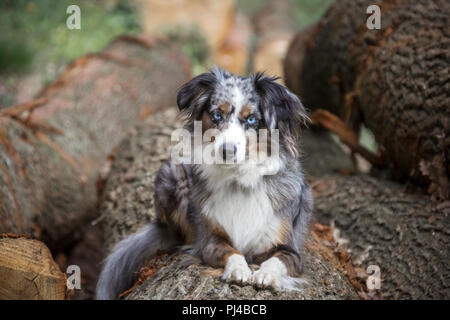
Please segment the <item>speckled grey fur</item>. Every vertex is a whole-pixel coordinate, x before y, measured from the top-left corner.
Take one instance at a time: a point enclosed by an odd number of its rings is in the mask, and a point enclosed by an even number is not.
[[[301,127],[307,120],[306,112],[299,99],[273,78],[260,74],[247,78],[238,77],[216,67],[210,72],[198,76],[182,87],[178,94],[177,103],[186,120],[186,128],[193,131],[193,120],[199,120],[205,109],[219,103],[233,98],[232,86],[239,86],[247,103],[255,105],[262,118],[260,124],[269,129],[280,129],[280,154],[283,167],[276,175],[265,176],[262,181],[275,214],[289,220],[292,227],[286,243],[272,250],[284,250],[296,257],[292,264],[296,271],[301,272],[302,262],[300,254],[311,218],[313,201],[299,161],[297,147]],[[204,258],[203,248],[209,236],[209,230],[202,215],[202,208],[212,192],[201,173],[203,165],[176,165],[171,160],[163,165],[155,182],[155,204],[157,217],[153,223],[141,232],[126,239],[119,243],[107,259],[97,287],[97,299],[113,299],[121,292],[131,286],[136,279],[135,273],[140,265],[155,254],[158,249],[169,249],[185,244],[189,244],[190,252],[200,258]],[[245,256],[249,263],[254,261],[256,257],[250,250]],[[236,188],[242,192],[252,192],[236,183]]]

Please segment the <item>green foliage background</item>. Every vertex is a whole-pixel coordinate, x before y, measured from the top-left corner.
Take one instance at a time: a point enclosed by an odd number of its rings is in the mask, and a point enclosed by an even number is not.
[[[80,0],[1,0],[0,5],[0,73],[5,73],[26,71],[39,72],[50,61],[57,65],[67,63],[76,58],[89,52],[99,51],[112,39],[121,34],[137,34],[140,30],[136,5],[136,1],[119,1],[111,5],[104,1]],[[333,0],[292,0],[294,12],[299,28],[307,26],[318,20],[324,13]],[[81,30],[69,30],[66,26],[66,8],[73,3],[81,7]],[[267,2],[267,0],[237,0],[238,7],[246,13],[253,14]],[[184,50],[196,59],[196,53],[205,54],[197,45],[197,41],[191,46],[184,44]],[[198,36],[194,34],[194,40],[198,40]]]
[[[141,31],[138,6],[138,0],[0,0],[0,108],[14,104],[14,89],[25,77],[34,76],[40,79],[40,83],[44,86],[54,81],[68,63],[77,58],[88,53],[99,51],[114,38],[122,34],[136,34]],[[183,51],[191,57],[194,74],[201,73],[211,66],[212,62],[206,41],[198,30],[174,28],[165,32],[173,39],[180,43]],[[316,22],[324,13],[328,7],[334,0],[290,0],[292,5],[299,29]],[[81,30],[69,30],[66,25],[66,21],[69,16],[66,12],[67,6],[77,4],[81,10]],[[236,0],[238,8],[250,16],[266,4],[267,0]]]
[[[107,7],[100,2],[83,0],[84,1],[64,0],[1,0],[0,5],[0,72],[17,72],[32,67],[32,71],[38,71],[40,66],[49,60],[56,64],[65,63],[89,52],[98,51],[117,35],[125,33],[136,33],[140,30],[132,2],[122,1],[111,7]],[[72,4],[78,4],[81,9],[81,30],[69,30],[66,25],[67,14],[65,9]]]
[[[135,34],[140,32],[139,18],[135,1],[120,0],[108,5],[108,1],[80,0],[0,0],[0,81],[3,80],[7,86],[14,86],[23,74],[37,74],[43,79],[44,85],[50,83],[58,76],[59,70],[76,58],[90,52],[99,51],[115,37],[122,34]],[[206,65],[211,63],[206,41],[196,29],[180,29],[167,30],[168,36],[179,42],[183,50],[192,58],[192,62],[194,74],[202,72],[206,69]],[[293,11],[299,30],[312,24],[319,20],[334,0],[291,0]],[[70,4],[78,4],[81,9],[81,30],[69,30],[66,26],[67,15],[66,10]],[[268,0],[237,0],[237,5],[244,13],[251,15],[256,13]],[[363,129],[360,141],[371,149],[375,148],[374,140],[369,130]],[[10,105],[13,101],[13,97],[0,93],[0,107]]]

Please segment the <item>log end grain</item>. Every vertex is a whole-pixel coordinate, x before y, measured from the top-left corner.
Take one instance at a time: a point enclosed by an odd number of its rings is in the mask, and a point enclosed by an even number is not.
[[[63,274],[54,260],[49,250],[45,244],[39,241],[22,237],[16,238],[6,237],[0,239],[0,300],[11,300],[15,299],[28,300],[59,300],[66,299],[68,291],[66,285],[67,280],[65,274]]]

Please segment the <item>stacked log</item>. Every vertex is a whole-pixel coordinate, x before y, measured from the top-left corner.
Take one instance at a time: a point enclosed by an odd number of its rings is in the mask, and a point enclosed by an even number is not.
[[[344,119],[351,128],[358,128],[357,123],[363,122],[373,132],[378,143],[386,155],[393,170],[401,178],[408,177],[422,185],[436,198],[450,199],[450,99],[448,94],[450,47],[450,35],[448,23],[449,2],[444,0],[422,1],[393,1],[343,0],[335,3],[316,27],[298,34],[291,44],[285,63],[286,84],[302,97],[307,107],[314,110],[320,108],[329,110]],[[381,8],[381,29],[369,30],[366,24],[368,6],[376,4]]]
[[[97,188],[101,169],[107,161],[107,156],[125,135],[131,126],[143,120],[153,111],[174,103],[178,87],[190,77],[189,62],[176,46],[162,39],[145,40],[131,37],[120,37],[100,53],[88,55],[73,62],[56,82],[46,88],[35,101],[0,111],[0,232],[27,233],[44,240],[51,247],[64,245],[65,241],[74,237],[83,225],[95,216],[98,199]]]
[[[0,234],[0,300],[61,300],[69,297],[70,291],[67,287],[67,279],[53,259],[50,251],[45,244],[39,241],[9,234]]]
[[[348,246],[351,251],[354,265],[365,270],[372,265],[379,267],[381,283],[378,292],[381,298],[388,299],[450,299],[450,293],[450,233],[450,206],[448,202],[434,203],[424,194],[406,192],[402,185],[361,174],[352,176],[334,175],[325,176],[312,182],[315,202],[315,215],[320,222],[327,225],[334,224],[340,231],[341,237],[348,240]]]

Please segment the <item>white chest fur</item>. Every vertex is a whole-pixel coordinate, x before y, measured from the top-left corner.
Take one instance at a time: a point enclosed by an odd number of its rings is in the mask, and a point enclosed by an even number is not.
[[[264,184],[260,184],[256,187],[247,191],[237,188],[233,188],[233,184],[219,182],[214,188],[214,191],[203,207],[203,213],[212,222],[220,225],[230,238],[234,248],[243,254],[251,253],[256,254],[262,253],[270,248],[277,242],[280,228],[280,219],[274,214],[270,200],[265,191]]]

